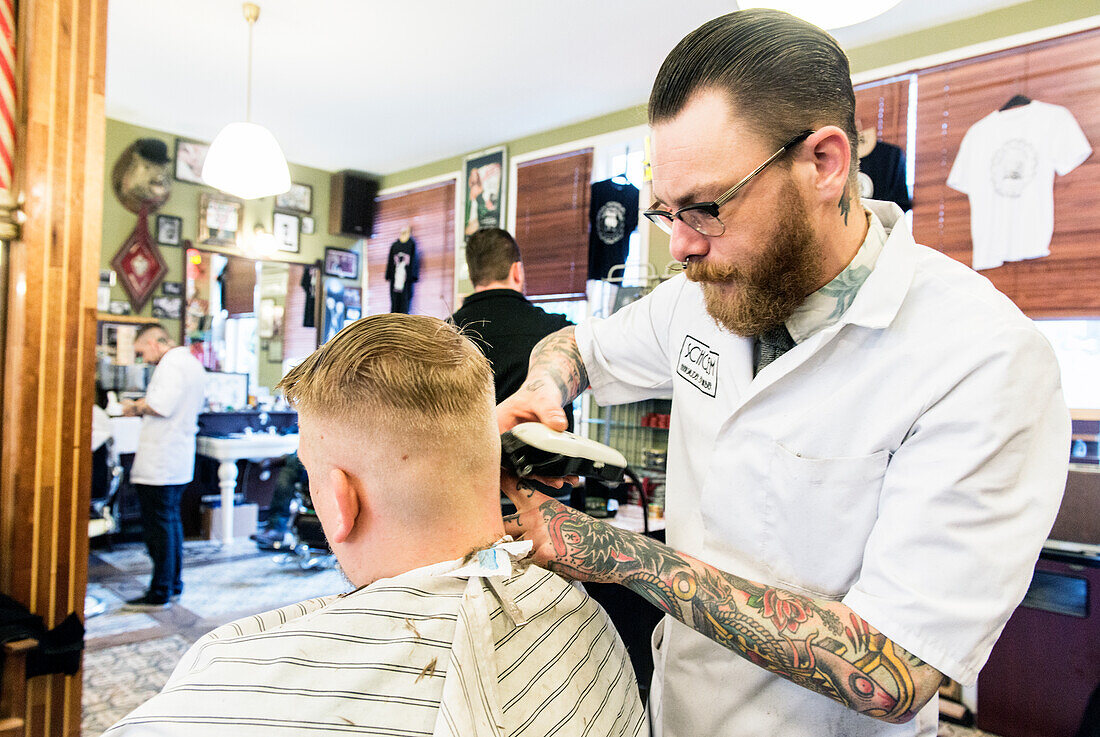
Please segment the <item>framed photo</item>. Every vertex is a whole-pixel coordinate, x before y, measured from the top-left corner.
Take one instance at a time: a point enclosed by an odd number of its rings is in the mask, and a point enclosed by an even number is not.
[[[131,314],[131,306],[128,301],[120,300],[112,300],[109,304],[108,312],[113,315],[127,315]]]
[[[208,402],[215,411],[234,409],[242,409],[247,406],[249,391],[249,375],[245,373],[234,373],[209,371],[206,375],[205,393]]]
[[[356,252],[328,247],[325,250],[324,275],[348,279],[357,279],[359,275],[359,256]]]
[[[176,281],[164,281],[161,286],[163,294],[167,296],[182,296],[183,292],[183,283]]]
[[[503,227],[503,201],[505,190],[506,150],[503,146],[474,154],[464,159],[465,210],[463,230],[467,237],[481,228],[496,228]]]
[[[176,180],[199,184],[204,184],[202,177],[202,170],[209,148],[208,144],[177,138],[175,148],[175,168],[174,175]]]
[[[273,232],[280,251],[298,253],[300,249],[299,235],[300,231],[300,221],[298,216],[280,212],[275,212],[273,216]]]
[[[315,233],[315,222],[313,216],[301,216],[301,233],[307,235],[311,235]]]
[[[312,187],[306,184],[292,183],[291,188],[285,193],[276,196],[275,201],[275,207],[280,209],[289,210],[302,213],[310,213],[312,210]]]
[[[203,245],[226,246],[236,246],[241,226],[243,206],[241,201],[221,196],[204,193],[200,196],[199,229],[198,241]]]
[[[179,319],[182,311],[182,296],[158,296],[153,298],[152,313],[153,317],[160,319]]]
[[[179,217],[168,215],[157,215],[156,220],[156,230],[157,242],[162,245],[175,246],[179,246],[181,241],[182,219]]]

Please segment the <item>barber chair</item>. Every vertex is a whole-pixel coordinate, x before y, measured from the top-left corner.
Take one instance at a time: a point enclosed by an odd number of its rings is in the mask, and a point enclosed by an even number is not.
[[[276,561],[281,565],[288,566],[296,565],[303,570],[320,570],[334,567],[337,561],[328,544],[308,491],[300,489],[295,492],[295,498],[291,505],[291,517],[289,538]]]
[[[107,542],[108,549],[111,549],[111,536],[120,529],[115,507],[121,483],[123,471],[113,451],[113,440],[108,439],[105,444],[94,452],[92,461],[93,471],[92,495],[89,524],[89,539],[104,537]],[[107,604],[93,595],[85,595],[84,619],[104,613]]]

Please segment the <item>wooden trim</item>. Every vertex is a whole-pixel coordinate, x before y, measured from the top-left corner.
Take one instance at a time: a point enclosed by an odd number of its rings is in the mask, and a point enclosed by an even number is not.
[[[16,190],[25,193],[23,236],[10,244],[10,284],[5,313],[4,362],[0,439],[0,590],[21,602],[53,628],[70,612],[82,613],[87,577],[91,410],[94,394],[96,309],[104,172],[104,103],[107,0],[26,0],[20,2],[16,27],[18,101],[15,170]],[[26,737],[79,736],[81,728],[81,676],[47,675],[29,680],[23,711]]]
[[[96,315],[98,322],[105,322],[131,324],[152,324],[160,322],[157,318],[131,315],[117,315],[109,313],[97,312]]]

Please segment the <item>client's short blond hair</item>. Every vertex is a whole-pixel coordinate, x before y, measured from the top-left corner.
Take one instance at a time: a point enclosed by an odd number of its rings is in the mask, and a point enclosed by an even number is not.
[[[353,322],[286,375],[276,387],[302,412],[363,430],[368,434],[382,433],[404,437],[416,434],[419,443],[460,450],[470,445],[467,441],[483,435],[486,428],[495,435],[493,379],[489,363],[477,347],[454,326],[433,317],[392,313],[372,316]]]

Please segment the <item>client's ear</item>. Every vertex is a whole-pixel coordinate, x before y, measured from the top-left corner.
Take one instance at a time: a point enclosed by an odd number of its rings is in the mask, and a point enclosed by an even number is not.
[[[360,512],[360,500],[353,481],[346,472],[338,468],[333,468],[330,472],[329,482],[332,491],[333,517],[332,529],[327,531],[332,543],[343,543],[349,536],[354,528]]]

